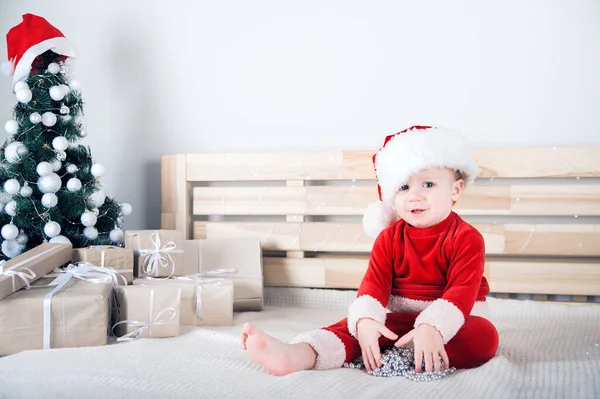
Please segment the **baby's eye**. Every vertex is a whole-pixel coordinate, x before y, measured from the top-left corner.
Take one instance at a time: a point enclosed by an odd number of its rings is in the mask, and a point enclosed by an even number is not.
[[[423,187],[428,188],[432,188],[436,185],[432,182],[425,182],[423,185]]]
[[[408,185],[404,185],[400,187],[399,190],[401,191],[405,191],[409,189],[409,186]]]

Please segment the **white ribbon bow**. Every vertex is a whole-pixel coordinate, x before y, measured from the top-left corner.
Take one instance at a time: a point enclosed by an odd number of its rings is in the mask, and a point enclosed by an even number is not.
[[[36,278],[36,275],[31,269],[23,267],[18,271],[16,269],[24,263],[24,262],[14,265],[10,267],[5,270],[5,265],[6,261],[2,260],[0,263],[0,276],[5,275],[12,276],[12,280],[13,292],[17,290],[15,280],[16,277],[20,278],[25,284],[25,289],[30,289],[31,287],[30,282]]]
[[[170,264],[171,269],[168,277],[172,276],[175,270],[175,265],[170,253],[181,253],[181,250],[176,250],[176,244],[172,241],[167,242],[162,248],[159,233],[155,231],[152,235],[152,241],[154,245],[154,249],[138,249],[139,255],[144,257],[143,264],[143,272],[148,275],[158,275],[158,267],[167,268]],[[166,258],[162,256],[166,254]]]
[[[154,305],[154,289],[150,288],[150,299],[148,319],[148,323],[141,322],[136,320],[125,320],[115,323],[112,328],[111,333],[113,333],[116,326],[123,324],[136,326],[140,326],[138,328],[116,339],[119,342],[130,342],[143,336],[144,332],[148,331],[148,336],[152,335],[150,332],[152,326],[168,324],[177,324],[175,320],[171,321],[176,315],[176,310],[172,307],[163,308],[153,319],[152,316]]]

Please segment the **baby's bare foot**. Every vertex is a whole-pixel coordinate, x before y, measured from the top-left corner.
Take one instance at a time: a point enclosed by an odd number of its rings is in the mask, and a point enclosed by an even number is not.
[[[275,375],[279,376],[289,374],[298,371],[311,369],[314,365],[317,357],[316,353],[310,345],[306,343],[287,344],[275,338],[268,335],[250,323],[245,323],[241,334],[242,346],[256,362],[262,365],[266,370]]]

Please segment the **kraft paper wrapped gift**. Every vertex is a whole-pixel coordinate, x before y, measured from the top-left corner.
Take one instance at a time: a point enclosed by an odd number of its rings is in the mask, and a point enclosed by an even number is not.
[[[106,246],[93,246],[82,248],[73,249],[72,261],[73,263],[82,262],[87,262],[100,267],[107,267],[116,270],[118,274],[124,277],[127,283],[131,283],[133,280],[133,251],[128,248],[122,248],[108,245]]]
[[[142,278],[134,279],[133,285],[143,284],[152,285],[169,285],[181,288],[180,325],[203,326],[224,326],[233,324],[233,304],[234,290],[233,283],[229,280],[218,278],[209,279],[180,277],[174,277],[162,280]]]
[[[30,283],[49,273],[55,268],[63,265],[71,261],[72,253],[72,244],[58,244],[44,243],[0,265],[0,300],[19,290],[24,287],[28,287]]]
[[[263,280],[262,251],[259,238],[216,238],[201,240],[184,240],[184,261],[187,269],[196,268],[196,273],[205,278],[218,277],[232,280],[234,287],[234,311],[240,311],[263,310]]]
[[[115,287],[116,305],[116,322],[112,329],[116,336],[120,337],[116,341],[129,341],[139,338],[150,338],[173,337],[179,335],[181,290],[179,287],[170,285],[131,285]]]
[[[133,250],[134,256],[134,277],[141,277],[147,276],[156,277],[168,277],[174,275],[185,275],[194,273],[194,270],[186,270],[183,261],[183,233],[173,230],[131,230],[126,232],[125,239],[125,247]]]
[[[110,277],[96,278],[91,282],[76,278],[68,278],[65,273],[58,284],[48,286],[57,280],[50,278],[42,278],[33,283],[31,289],[18,291],[0,301],[0,355],[14,354],[26,350],[107,345],[108,339],[112,283]],[[45,320],[44,315],[50,316]]]

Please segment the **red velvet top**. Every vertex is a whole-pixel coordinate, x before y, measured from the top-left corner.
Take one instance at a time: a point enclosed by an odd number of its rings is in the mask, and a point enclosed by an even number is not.
[[[483,276],[485,256],[484,237],[474,228],[452,211],[449,216],[437,225],[426,228],[416,228],[401,220],[381,232],[375,242],[372,250],[368,269],[359,288],[358,297],[366,293],[378,300],[385,308],[388,304],[390,294],[416,300],[431,301],[442,298],[454,304],[463,314],[465,318],[469,315],[476,300],[483,301],[490,290],[487,281]]]

